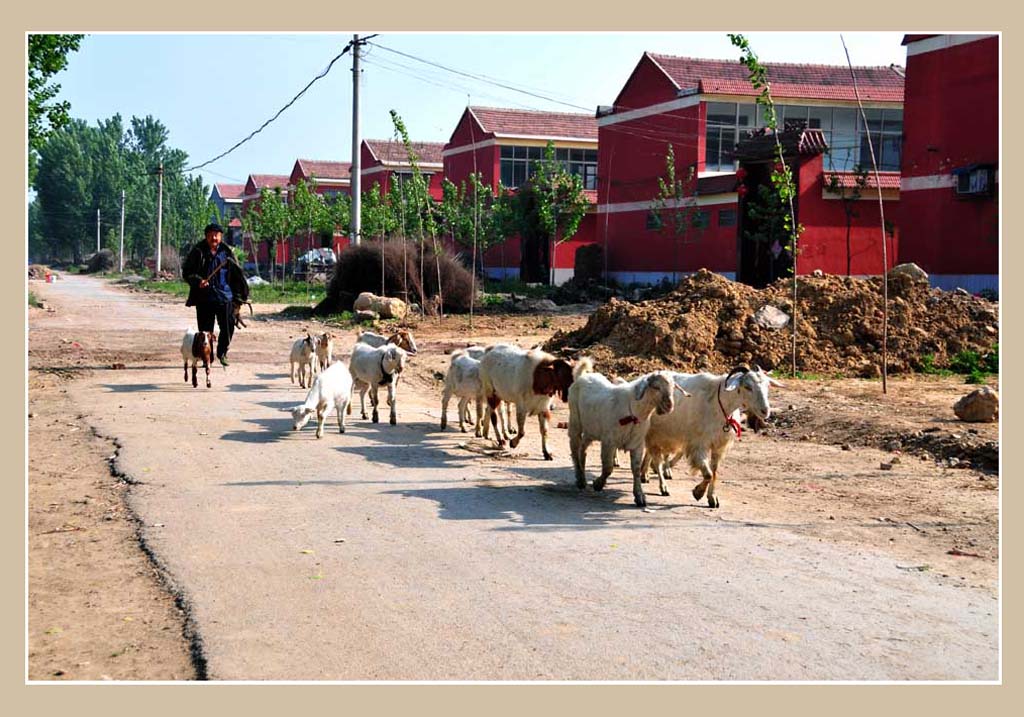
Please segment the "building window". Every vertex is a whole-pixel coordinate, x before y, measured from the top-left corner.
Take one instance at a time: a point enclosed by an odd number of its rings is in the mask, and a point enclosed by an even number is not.
[[[710,224],[709,214],[707,211],[699,210],[692,215],[691,223],[693,227],[699,229],[704,229],[708,228]]]
[[[718,223],[719,227],[729,227],[736,226],[737,220],[737,213],[735,209],[720,209],[718,213]]]
[[[783,128],[788,125],[821,130],[829,149],[823,163],[828,171],[852,171],[857,164],[870,168],[871,162],[867,138],[869,133],[874,144],[876,160],[880,171],[899,171],[902,139],[902,109],[866,109],[867,127],[856,108],[831,106],[776,105],[777,123]],[[736,168],[729,142],[743,140],[747,129],[767,126],[763,107],[742,104],[708,102],[707,107],[706,171],[730,171]],[[732,140],[734,128],[736,132],[736,140]],[[735,121],[730,120],[735,110]]]
[[[508,188],[517,188],[525,184],[528,179],[535,171],[538,164],[544,157],[545,147],[501,146],[500,151],[500,170],[501,184]],[[570,173],[581,177],[584,189],[596,190],[597,186],[597,149],[556,148],[555,157]]]

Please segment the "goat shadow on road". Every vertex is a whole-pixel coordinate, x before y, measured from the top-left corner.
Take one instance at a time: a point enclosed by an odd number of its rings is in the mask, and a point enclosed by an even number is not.
[[[563,490],[541,486],[479,484],[471,486],[397,489],[384,493],[433,501],[438,505],[438,516],[445,520],[500,520],[506,523],[491,529],[498,531],[517,531],[522,530],[549,531],[598,529],[608,527],[631,529],[648,529],[658,527],[649,521],[650,516],[640,511],[633,504],[615,499],[624,495],[620,490],[608,489],[601,495],[581,493],[572,485]]]

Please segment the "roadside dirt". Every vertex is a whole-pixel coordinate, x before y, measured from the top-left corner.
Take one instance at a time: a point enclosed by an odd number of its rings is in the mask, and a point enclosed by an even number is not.
[[[162,585],[162,578],[140,547],[135,521],[124,505],[127,484],[111,475],[109,458],[117,449],[113,442],[95,435],[80,415],[74,401],[75,380],[90,370],[68,367],[67,350],[35,339],[30,344],[42,354],[29,375],[29,448],[28,557],[29,562],[28,677],[32,680],[179,680],[196,678],[181,610]],[[34,309],[29,323],[42,327],[52,315]]]
[[[167,679],[194,677],[182,617],[139,545],[123,500],[125,486],[111,477],[106,459],[114,450],[76,419],[75,386],[121,362],[127,371],[171,367],[178,326],[152,327],[146,333],[130,331],[146,324],[128,311],[132,305],[177,304],[180,299],[120,291],[127,304],[115,328],[103,314],[60,305],[47,296],[47,285],[32,282],[32,289],[57,312],[30,311],[30,466],[29,470],[30,676],[40,679]],[[850,379],[822,381],[792,380],[771,395],[777,416],[762,434],[746,433],[725,462],[719,493],[727,509],[699,513],[699,520],[785,530],[803,538],[846,546],[850,553],[884,557],[903,571],[925,573],[942,582],[998,594],[998,474],[973,468],[948,469],[929,459],[887,450],[887,435],[910,435],[938,425],[941,435],[970,435],[984,441],[999,441],[997,424],[961,425],[952,414],[951,404],[970,388],[952,379],[890,378],[889,395],[883,398],[879,381]],[[471,330],[466,316],[410,321],[420,351],[403,378],[403,409],[438,416],[443,374],[451,351],[468,344],[511,340],[528,347],[549,340],[556,329],[571,331],[585,325],[587,315],[478,315]],[[319,321],[281,318],[279,306],[256,306],[259,341],[238,340],[231,359],[246,364],[276,364],[286,371],[282,348],[305,327],[325,328]],[[536,422],[529,423],[526,453],[495,463],[511,471],[522,470],[557,482],[536,490],[561,491],[557,481],[570,482],[564,465],[535,467]],[[694,505],[689,493],[693,480],[677,471],[668,499],[652,495],[654,507],[669,509]],[[346,354],[355,330],[331,328]],[[687,524],[696,513],[688,510],[671,513],[673,523]],[[628,470],[620,469],[611,479],[617,489],[626,487]],[[552,440],[565,458],[564,435],[557,429]],[[554,424],[568,420],[566,406],[557,405]],[[627,489],[606,498],[614,502],[631,502]],[[469,450],[487,450],[484,442],[468,440]]]

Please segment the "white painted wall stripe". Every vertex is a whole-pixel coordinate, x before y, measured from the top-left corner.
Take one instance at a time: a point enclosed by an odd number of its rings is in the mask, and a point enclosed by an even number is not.
[[[940,175],[930,175],[914,177],[909,177],[905,176],[901,177],[901,182],[900,191],[906,191],[927,190],[952,188],[954,185],[954,179],[952,174],[944,174]]]
[[[907,57],[945,49],[998,36],[994,34],[958,34],[956,35],[941,35],[934,37],[916,41],[907,45]]]
[[[465,145],[450,149],[442,150],[442,157],[447,157],[458,154],[495,145],[498,142],[494,139],[488,139],[473,144]]]
[[[738,202],[738,193],[723,193],[719,194],[698,196],[696,203],[693,197],[688,197],[680,201],[672,201],[666,202],[666,208],[672,208],[690,206],[703,206],[729,204]],[[597,205],[598,214],[643,211],[650,211],[652,207],[652,201],[627,202]]]
[[[702,95],[692,95],[656,104],[646,107],[613,114],[598,118],[597,122],[599,127],[665,113],[675,110],[695,106],[702,101]],[[704,97],[705,102],[708,97]]]

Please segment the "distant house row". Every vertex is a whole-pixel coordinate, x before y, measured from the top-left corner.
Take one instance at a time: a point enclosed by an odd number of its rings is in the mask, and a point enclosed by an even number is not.
[[[575,249],[595,242],[603,247],[608,275],[624,282],[648,283],[706,268],[757,286],[786,274],[793,260],[758,211],[759,188],[769,182],[776,138],[764,133],[765,119],[744,67],[736,62],[644,53],[611,106],[600,107],[593,115],[470,106],[463,111],[447,143],[413,143],[432,195],[440,200],[442,177],[458,184],[477,172],[492,189],[522,187],[550,141],[556,148],[556,158],[581,179],[592,205],[574,238],[558,247],[554,260],[556,283],[572,277]],[[856,88],[849,67],[776,63],[767,66],[783,142],[799,188],[794,206],[805,229],[796,261],[797,273],[876,274],[882,272],[883,236],[889,265],[912,260],[928,271],[937,287],[998,288],[999,37],[992,35],[906,35],[907,67],[855,67]],[[297,160],[290,175],[251,175],[244,186],[216,184],[213,197],[236,233],[241,215],[264,187],[293,188],[300,179],[316,179],[318,192],[350,192],[350,163]],[[398,141],[364,140],[360,155],[363,192],[376,183],[386,192],[391,181],[411,171],[404,147]],[[526,257],[515,237],[485,254],[485,266],[490,275],[545,282],[552,260],[546,246]],[[670,144],[686,195],[660,213],[652,210]],[[680,233],[664,215],[682,207],[693,226]],[[856,167],[871,169],[871,149],[880,171],[857,184]],[[879,214],[878,183],[886,222],[884,229]],[[348,239],[337,235],[332,241],[339,250]]]

